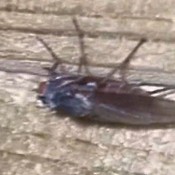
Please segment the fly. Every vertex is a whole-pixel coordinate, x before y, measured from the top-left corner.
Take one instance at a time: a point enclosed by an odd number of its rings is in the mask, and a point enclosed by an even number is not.
[[[56,72],[56,69],[62,62],[44,40],[38,37],[37,38],[45,47],[54,59],[54,63],[52,67],[47,69],[49,73],[49,78],[46,82],[41,82],[38,89],[38,99],[45,105],[51,109],[57,111],[63,111],[72,117],[92,120],[105,123],[119,123],[131,125],[141,125],[162,124],[175,123],[175,102],[171,100],[165,99],[160,96],[152,96],[159,92],[164,92],[175,88],[174,86],[165,86],[161,89],[149,92],[139,87],[142,85],[153,85],[158,86],[158,84],[130,83],[127,80],[126,75],[130,62],[137,51],[146,41],[145,39],[141,39],[135,47],[124,60],[119,67],[115,67],[106,77],[99,77],[91,74],[87,66],[87,56],[85,52],[84,37],[84,33],[80,28],[76,18],[73,18],[73,23],[77,32],[79,41],[80,53],[81,53],[77,75],[72,75],[64,73]],[[121,79],[115,80],[111,79],[111,77],[118,69],[120,72]],[[87,75],[81,75],[82,68],[84,65]]]

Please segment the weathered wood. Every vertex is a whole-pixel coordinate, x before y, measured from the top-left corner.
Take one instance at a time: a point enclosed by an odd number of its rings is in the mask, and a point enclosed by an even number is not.
[[[174,126],[166,128],[142,128],[116,127],[85,124],[74,121],[65,116],[57,116],[47,109],[41,109],[36,107],[36,94],[31,90],[38,85],[38,82],[45,77],[31,75],[36,73],[46,75],[40,66],[51,63],[51,58],[44,47],[36,39],[36,35],[42,37],[66,63],[78,64],[79,54],[78,41],[74,27],[71,20],[72,16],[76,15],[81,27],[85,32],[86,50],[89,60],[90,66],[113,67],[115,63],[119,63],[132,49],[141,37],[146,37],[149,41],[138,51],[132,64],[129,79],[142,79],[152,82],[160,82],[170,84],[174,84],[175,76],[175,44],[174,1],[170,0],[163,1],[159,0],[120,1],[84,0],[75,1],[69,0],[62,1],[58,0],[48,0],[37,2],[33,0],[0,1],[0,70],[5,70],[0,72],[0,174],[4,174],[37,175],[37,174],[48,175],[58,174],[65,175],[92,175],[90,174],[111,175],[117,174],[124,175],[168,175],[174,175],[175,167],[175,148],[174,135],[175,131]],[[110,68],[95,68],[92,69],[97,74],[104,74]],[[76,67],[72,65],[67,65],[69,72],[76,72]],[[18,71],[22,73],[14,73]]]
[[[172,20],[160,19],[155,18],[150,18],[146,19],[141,17],[135,18],[137,17],[124,17],[110,18],[108,17],[104,18],[88,17],[84,17],[80,16],[78,19],[80,22],[82,27],[89,35],[94,37],[99,35],[113,37],[119,35],[127,36],[131,38],[139,38],[140,36],[148,38],[154,40],[164,40],[174,42],[175,37],[173,27],[174,29],[174,24]],[[58,16],[50,14],[30,14],[24,15],[24,13],[16,12],[2,12],[0,25],[2,29],[6,30],[6,29],[23,31],[27,32],[42,33],[46,34],[52,32],[53,34],[62,35],[67,33],[74,28],[71,22],[71,16],[65,15]]]

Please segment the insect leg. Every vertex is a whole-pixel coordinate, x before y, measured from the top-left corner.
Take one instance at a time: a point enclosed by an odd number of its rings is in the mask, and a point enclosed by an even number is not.
[[[142,86],[150,86],[161,87],[165,87],[162,89],[171,90],[175,90],[175,85],[167,84],[157,83],[143,82],[139,82],[137,83],[133,83],[133,85]],[[132,84],[131,82],[130,84]]]
[[[79,65],[78,69],[78,73],[80,73],[82,70],[82,66],[86,67],[85,68],[85,70],[89,75],[90,73],[90,72],[87,66],[88,64],[87,58],[87,54],[85,52],[84,36],[84,33],[81,29],[76,18],[74,18],[76,17],[72,18],[73,23],[75,27],[78,37],[79,41],[80,55]]]
[[[133,59],[134,54],[135,54],[142,44],[146,42],[146,39],[142,38],[144,39],[141,39],[135,47],[124,60],[120,65],[118,68],[118,66],[116,67],[110,72],[109,73],[102,81],[103,83],[107,81],[117,70],[120,70],[120,74],[121,78],[123,81],[124,82],[126,82],[126,73],[130,63],[131,59]]]
[[[161,89],[149,92],[150,95],[155,95],[158,97],[164,98],[169,95],[171,95],[175,93],[175,90],[173,89],[172,89],[165,88]],[[156,95],[156,94],[157,94],[158,95]]]
[[[155,94],[164,92],[165,93],[170,90],[169,88],[164,87],[164,88],[152,91],[149,92],[149,94]],[[172,90],[173,89],[171,89],[171,90]]]
[[[51,68],[45,67],[47,68],[43,68],[47,70],[48,70],[50,74],[54,73],[59,64],[63,63],[62,62],[61,58],[58,57],[54,52],[50,46],[49,48],[49,46],[44,40],[37,36],[36,39],[42,43],[43,45],[52,57],[54,61],[54,63]]]
[[[149,93],[151,95],[156,95],[156,93],[158,97],[166,97],[168,95],[175,93],[175,85],[167,84],[156,83],[144,82],[139,82],[135,83],[130,83],[130,85],[134,85],[135,86],[140,87],[147,86],[160,88],[152,91],[147,91],[147,93]],[[162,94],[159,94],[160,93]]]
[[[143,44],[146,42],[146,39],[142,38],[135,47],[124,60],[120,65],[120,74],[122,79],[125,80],[126,78],[126,73],[128,69],[131,59],[133,59],[134,54],[135,54],[142,45]]]

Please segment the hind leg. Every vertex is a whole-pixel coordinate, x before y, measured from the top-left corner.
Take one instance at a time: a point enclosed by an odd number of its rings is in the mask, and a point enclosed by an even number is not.
[[[83,65],[85,68],[86,73],[90,74],[90,72],[87,66],[88,64],[87,58],[87,54],[85,52],[85,48],[84,37],[84,33],[81,29],[76,18],[74,18],[76,17],[72,18],[73,23],[77,33],[79,41],[80,55],[79,65],[78,69],[78,73],[80,73],[82,70]]]

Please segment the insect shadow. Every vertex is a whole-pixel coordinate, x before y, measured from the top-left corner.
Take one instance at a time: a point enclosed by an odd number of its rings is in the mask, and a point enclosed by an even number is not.
[[[87,55],[85,51],[85,47],[84,40],[85,34],[80,27],[76,18],[72,19],[78,37],[80,52],[79,64],[77,74],[72,75],[65,72],[60,72],[56,71],[58,66],[63,63],[62,59],[57,56],[49,45],[41,38],[37,36],[37,40],[40,41],[50,54],[54,60],[54,64],[50,67],[45,68],[48,72],[49,76],[48,80],[40,83],[37,91],[39,100],[46,106],[55,111],[59,112],[63,112],[67,114],[73,119],[81,121],[82,124],[92,123],[94,124],[99,123],[110,126],[116,125],[121,126],[136,126],[137,128],[150,127],[160,127],[174,123],[175,123],[175,102],[164,98],[165,95],[159,95],[155,96],[155,94],[162,92],[166,94],[167,91],[175,89],[175,86],[169,85],[163,85],[156,83],[145,83],[141,82],[133,83],[127,81],[127,72],[131,61],[134,55],[138,50],[146,41],[146,39],[142,38],[119,66],[114,67],[105,77],[103,77],[92,75],[88,67]],[[140,87],[144,85],[161,87],[163,88],[153,91],[146,91]],[[115,80],[111,78],[116,72],[119,71],[120,79]],[[83,66],[87,75],[81,75]]]

